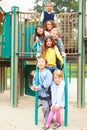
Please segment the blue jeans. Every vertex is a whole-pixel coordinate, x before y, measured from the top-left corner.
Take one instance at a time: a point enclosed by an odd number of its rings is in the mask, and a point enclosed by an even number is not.
[[[49,67],[51,66],[46,66],[46,68],[50,70],[52,73],[59,68],[56,67],[58,66]]]

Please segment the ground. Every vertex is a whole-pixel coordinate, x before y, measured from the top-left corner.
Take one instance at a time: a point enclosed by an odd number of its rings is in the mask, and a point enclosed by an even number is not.
[[[34,112],[35,104],[34,106],[34,101],[35,101],[34,97],[30,96],[26,96],[19,97],[18,106],[17,108],[12,108],[10,98],[10,90],[8,87],[8,89],[3,92],[5,93],[0,93],[0,130],[42,130],[41,128],[43,125],[42,108],[40,107],[38,112],[38,125],[35,125]],[[59,128],[57,129],[64,130],[86,130],[87,128],[87,96],[86,94],[86,99],[85,108],[77,108],[76,96],[76,92],[75,90],[76,88],[72,84],[76,82],[70,81],[73,82],[69,84],[69,90],[68,88],[69,98],[69,102],[68,107],[69,105],[68,112],[68,125],[66,128],[64,125],[64,110],[62,110],[62,126]],[[51,123],[51,128],[48,130],[52,130],[53,123],[52,125]],[[87,90],[87,87],[86,88]]]

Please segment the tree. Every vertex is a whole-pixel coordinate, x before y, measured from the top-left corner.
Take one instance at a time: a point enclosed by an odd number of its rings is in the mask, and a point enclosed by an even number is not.
[[[56,12],[57,14],[63,12],[73,12],[71,11],[76,12],[78,11],[78,1],[76,0],[50,0],[53,2],[55,14]],[[43,0],[41,3],[41,0],[36,0],[35,4],[34,9],[35,10],[39,13],[41,13],[43,10],[45,6],[46,2],[46,0]]]

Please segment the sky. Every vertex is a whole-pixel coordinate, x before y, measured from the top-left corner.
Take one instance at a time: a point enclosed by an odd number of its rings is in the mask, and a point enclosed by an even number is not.
[[[19,7],[19,10],[22,11],[26,12],[30,10],[33,10],[33,8],[35,0],[4,0],[0,1],[0,6],[5,10],[3,11],[7,11],[6,12],[11,10],[11,7],[15,6]]]

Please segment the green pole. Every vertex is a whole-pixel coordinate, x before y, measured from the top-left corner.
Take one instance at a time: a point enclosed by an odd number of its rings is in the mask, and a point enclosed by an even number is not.
[[[35,92],[35,125],[39,124],[38,123],[38,92]],[[36,84],[38,87],[39,83],[39,73],[37,65],[36,67]]]
[[[39,124],[38,123],[38,92],[35,92],[35,125]],[[39,70],[37,66],[36,67],[36,84],[38,87],[39,83]],[[37,42],[37,49],[38,51],[38,46],[39,44]]]
[[[64,119],[64,126],[68,126],[68,86],[67,77],[66,64],[66,59],[64,57],[64,73],[65,87],[65,106]]]

